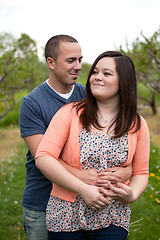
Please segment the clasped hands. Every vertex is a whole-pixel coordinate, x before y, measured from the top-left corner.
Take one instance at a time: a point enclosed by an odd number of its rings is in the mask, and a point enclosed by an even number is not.
[[[133,193],[131,188],[123,183],[130,178],[131,174],[131,167],[127,167],[127,169],[122,167],[113,167],[115,168],[106,169],[108,170],[100,173],[97,173],[96,169],[85,170],[91,173],[87,175],[91,176],[90,177],[86,185],[88,185],[87,186],[83,193],[81,194],[84,200],[87,204],[90,207],[95,210],[97,210],[103,208],[107,205],[109,205],[112,201],[113,200],[117,200],[126,203],[130,203],[132,198]]]

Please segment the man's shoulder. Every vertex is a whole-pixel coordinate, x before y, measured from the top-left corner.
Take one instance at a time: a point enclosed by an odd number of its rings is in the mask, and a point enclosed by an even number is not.
[[[46,83],[44,82],[38,86],[34,89],[27,95],[23,98],[25,99],[36,98],[41,98],[42,96],[42,92],[44,94],[45,91],[44,91],[46,87]]]

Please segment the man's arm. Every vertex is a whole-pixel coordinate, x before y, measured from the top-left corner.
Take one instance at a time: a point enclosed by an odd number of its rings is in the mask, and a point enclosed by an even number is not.
[[[124,182],[130,177],[132,172],[132,168],[128,166],[129,167],[118,167],[112,168],[105,172],[98,174],[97,170],[95,169],[80,170],[73,167],[72,167],[63,161],[64,160],[59,159],[59,160],[62,166],[72,174],[87,184],[92,185],[96,185],[96,183],[104,185],[102,184],[104,183],[105,184],[107,180],[111,182],[117,183],[118,182]],[[43,136],[43,134],[36,134],[34,135],[28,136],[24,138],[24,140],[33,157],[34,158],[39,144]]]
[[[96,170],[97,169],[88,169],[83,171],[72,167],[63,161],[64,160],[59,159],[59,161],[63,167],[67,170],[72,174],[87,184],[94,185],[96,185],[96,182],[98,178],[98,174]],[[34,158],[39,144],[43,136],[43,134],[36,134],[34,135],[28,136],[24,138],[24,140],[33,157]]]
[[[24,140],[28,148],[31,153],[31,154],[33,157],[34,158],[39,144],[43,136],[43,134],[34,134],[36,135],[32,135],[30,136],[24,137]]]

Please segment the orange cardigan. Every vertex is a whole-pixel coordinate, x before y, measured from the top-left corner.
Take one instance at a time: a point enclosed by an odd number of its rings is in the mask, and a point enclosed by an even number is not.
[[[82,128],[82,124],[80,123],[79,118],[76,111],[76,108],[72,108],[73,103],[64,106],[56,113],[51,121],[49,126],[41,141],[36,154],[36,158],[42,156],[48,155],[57,159],[60,158],[67,163],[77,169],[82,169],[82,166],[80,162],[80,158],[79,135]],[[128,161],[122,166],[125,166],[132,163],[132,175],[142,175],[149,176],[149,166],[150,144],[150,139],[148,127],[145,120],[141,116],[141,126],[140,130],[133,134],[132,131],[134,130],[128,132]],[[53,183],[51,194],[52,195],[61,199],[73,202],[75,201],[77,194],[61,187]]]

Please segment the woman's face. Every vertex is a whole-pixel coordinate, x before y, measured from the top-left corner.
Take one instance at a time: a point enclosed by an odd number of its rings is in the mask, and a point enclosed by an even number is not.
[[[114,58],[109,57],[105,57],[101,59],[100,59],[98,63],[96,65],[91,76],[90,77],[90,85],[91,91],[93,95],[97,100],[98,101],[106,101],[116,99],[120,100],[119,99],[119,77],[116,68],[116,64]]]

